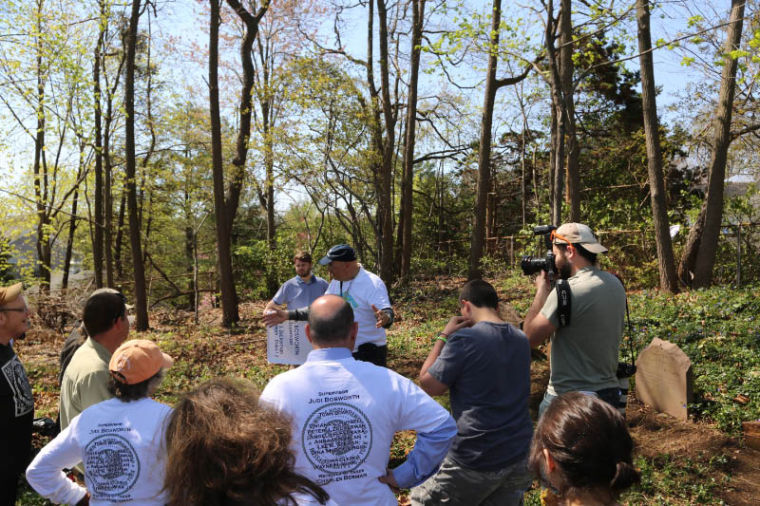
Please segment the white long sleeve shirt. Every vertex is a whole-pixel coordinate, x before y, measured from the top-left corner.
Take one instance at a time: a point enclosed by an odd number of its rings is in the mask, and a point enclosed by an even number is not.
[[[397,431],[417,430],[417,441],[405,462],[392,471],[399,487],[406,488],[419,484],[435,472],[446,454],[457,431],[455,422],[448,412],[410,380],[386,368],[355,360],[347,348],[328,348],[311,351],[306,363],[271,380],[262,393],[261,400],[290,415],[294,424],[292,448],[296,456],[296,472],[309,478],[324,488],[338,505],[397,505],[396,498],[388,486],[377,480],[386,473],[392,439]]]
[[[89,491],[91,505],[122,505],[126,503],[137,505],[164,505],[169,497],[163,489],[164,483],[166,449],[164,439],[166,420],[172,409],[147,397],[136,401],[124,402],[118,399],[110,399],[89,407],[71,421],[70,425],[40,451],[26,470],[27,481],[42,496],[56,503],[76,504]],[[80,462],[84,463],[86,489],[68,479],[62,470],[73,466]]]

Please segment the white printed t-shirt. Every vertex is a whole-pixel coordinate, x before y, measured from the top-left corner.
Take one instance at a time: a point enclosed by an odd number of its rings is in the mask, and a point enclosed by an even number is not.
[[[447,411],[410,380],[386,368],[355,360],[347,348],[325,348],[311,351],[306,363],[293,370],[281,374],[272,379],[262,393],[261,400],[292,417],[294,426],[292,448],[296,456],[295,470],[323,487],[338,505],[397,505],[397,500],[389,486],[378,481],[386,472],[392,440],[396,431],[417,430],[417,442],[404,463],[394,469],[393,474],[401,488],[409,488],[422,482],[436,471],[456,434],[456,424]]]
[[[377,320],[372,305],[379,309],[390,308],[391,306],[386,286],[380,277],[360,267],[359,271],[353,279],[341,282],[333,279],[328,286],[325,294],[332,294],[340,296],[350,304],[354,312],[354,318],[358,325],[358,332],[354,352],[361,344],[372,343],[378,346],[386,345],[386,329],[376,327]]]
[[[281,499],[277,502],[277,506],[293,506],[293,500],[297,506],[322,506],[323,504],[318,501],[313,495],[301,492],[296,492],[291,494],[292,501],[288,499]],[[339,506],[332,499],[328,499],[324,506]]]
[[[168,491],[162,491],[164,484],[166,449],[164,439],[166,420],[172,408],[148,398],[127,402],[114,398],[92,405],[71,421],[70,425],[40,451],[27,469],[26,475],[31,486],[41,495],[57,503],[76,504],[89,491],[91,505],[106,505],[127,503],[145,505],[164,505],[168,499]],[[68,479],[61,469],[72,467],[79,462],[84,462],[86,489]]]

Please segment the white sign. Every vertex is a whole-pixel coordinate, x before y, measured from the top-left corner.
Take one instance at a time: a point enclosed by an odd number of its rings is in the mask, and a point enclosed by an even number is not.
[[[267,327],[267,359],[270,363],[289,364],[303,364],[312,348],[305,334],[305,330],[306,322],[288,320],[280,324]]]

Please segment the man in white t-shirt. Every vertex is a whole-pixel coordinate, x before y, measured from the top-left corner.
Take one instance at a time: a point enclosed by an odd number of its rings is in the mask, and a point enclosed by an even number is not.
[[[173,362],[169,356],[161,352],[157,345],[147,340],[134,340],[123,343],[113,354],[108,365],[111,378],[107,387],[114,398],[94,404],[72,419],[70,424],[54,439],[42,449],[26,470],[27,481],[38,493],[56,503],[73,505],[126,503],[146,505],[165,505],[168,499],[164,484],[166,449],[164,441],[165,422],[172,409],[150,398],[159,386],[164,372]],[[83,461],[86,488],[68,479],[62,470],[71,467]]]
[[[354,359],[351,354],[355,344],[358,328],[351,305],[337,295],[326,295],[316,300],[310,307],[306,335],[314,348],[302,366],[274,377],[262,392],[261,400],[288,414],[293,420],[293,437],[292,448],[296,456],[295,471],[320,484],[337,504],[397,505],[394,489],[411,487],[421,483],[435,472],[446,454],[456,433],[456,425],[448,412],[410,380],[388,369]],[[404,430],[417,431],[417,441],[404,463],[392,470],[387,469],[390,448],[395,432]]]
[[[319,263],[327,266],[332,279],[325,293],[337,295],[346,300],[352,307],[358,327],[358,334],[353,355],[357,360],[370,362],[380,366],[387,366],[387,352],[386,329],[392,325],[394,317],[386,286],[380,277],[364,269],[358,262],[354,248],[344,243],[332,247]],[[301,309],[288,310],[276,310],[264,315],[263,319],[266,325],[275,325],[287,320],[306,320],[309,312]]]

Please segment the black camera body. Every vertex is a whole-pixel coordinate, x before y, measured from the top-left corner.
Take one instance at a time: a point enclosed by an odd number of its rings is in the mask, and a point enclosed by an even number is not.
[[[544,225],[534,227],[533,232],[536,236],[543,235],[547,251],[544,257],[523,256],[520,264],[524,275],[531,275],[537,273],[542,270],[546,271],[551,281],[557,272],[555,261],[555,256],[552,251],[552,247],[551,234],[557,227],[553,225]]]
[[[624,378],[628,378],[634,376],[637,370],[636,365],[633,363],[619,362],[616,373],[617,378],[621,379]]]

